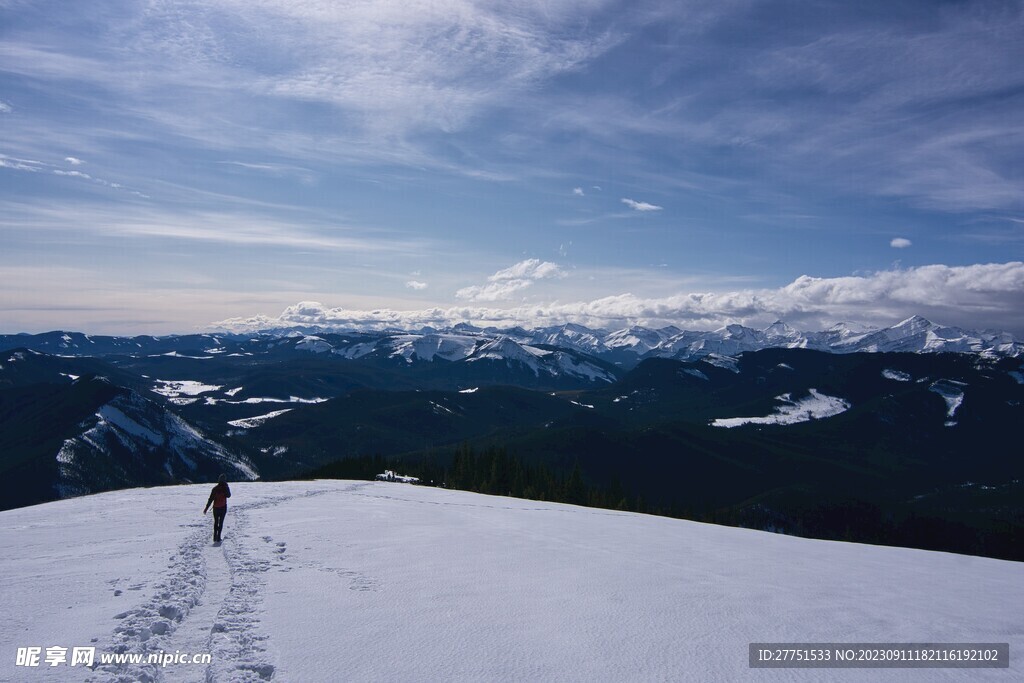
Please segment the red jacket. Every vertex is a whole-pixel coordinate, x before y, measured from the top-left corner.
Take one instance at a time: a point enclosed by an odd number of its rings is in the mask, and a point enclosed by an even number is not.
[[[207,509],[212,502],[213,508],[227,508],[227,500],[231,495],[229,487],[226,482],[219,482],[213,489],[207,504]]]

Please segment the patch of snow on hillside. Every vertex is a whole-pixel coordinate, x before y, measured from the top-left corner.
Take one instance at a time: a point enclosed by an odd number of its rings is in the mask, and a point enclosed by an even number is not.
[[[291,396],[287,399],[272,397],[252,397],[236,401],[207,397],[205,401],[206,405],[215,405],[219,403],[234,405],[272,403],[285,403],[314,404],[326,402],[330,398],[318,397],[308,399],[294,396]]]
[[[444,406],[433,401],[428,401],[433,407],[434,412],[438,414],[445,414],[456,415],[456,413],[450,409]]]
[[[579,361],[571,355],[563,352],[556,352],[555,357],[558,367],[562,373],[587,379],[593,381],[602,381],[611,383],[615,381],[615,377],[603,369],[591,363],[584,361]]]
[[[73,381],[75,381],[79,379],[79,377],[80,376],[66,373],[59,373],[63,376],[67,377]]]
[[[313,336],[306,336],[295,345],[295,349],[315,353],[323,353],[333,351],[334,348],[331,344],[319,337]]]
[[[222,385],[211,385],[205,384],[199,381],[187,380],[165,380],[157,379],[153,381],[158,385],[150,390],[156,393],[171,398],[183,396],[197,396],[202,393],[221,390]]]
[[[238,393],[243,390],[244,387],[237,387],[223,392],[226,396],[233,397]]]
[[[458,391],[460,392],[458,393],[467,394],[471,394],[477,392],[479,389],[479,387],[473,387],[475,388],[470,388]]]
[[[683,368],[682,372],[702,380],[706,381],[710,381],[706,374],[699,370],[691,368]]]
[[[215,356],[191,356],[182,354],[176,351],[172,351],[167,353],[150,355],[149,357],[170,357],[188,359],[198,360],[207,359],[213,359]]]
[[[844,399],[825,395],[813,388],[809,389],[810,396],[795,402],[788,393],[776,397],[783,405],[776,408],[774,414],[763,417],[716,418],[711,424],[716,427],[733,428],[748,424],[768,424],[785,425],[806,422],[812,419],[821,419],[837,415],[849,409],[851,404]]]
[[[292,408],[269,412],[263,415],[228,421],[228,424],[234,427],[246,429],[258,427],[267,421],[273,418],[291,411]]]
[[[964,393],[961,387],[966,386],[964,383],[953,380],[940,379],[930,385],[929,390],[941,396],[946,403],[947,409],[945,427],[952,427],[957,424],[954,418],[957,410],[962,404],[964,397]]]
[[[376,347],[376,341],[356,344],[343,349],[334,349],[333,354],[341,356],[347,359],[356,359],[372,353]]]
[[[700,360],[714,366],[728,370],[738,374],[740,372],[737,359],[733,357],[711,353]]]
[[[1008,374],[1019,384],[1024,384],[1024,373],[1017,371],[1009,371]]]
[[[111,424],[129,434],[144,439],[155,446],[162,446],[164,439],[160,434],[140,424],[128,416],[121,410],[109,403],[100,408],[96,414],[101,420]]]
[[[591,404],[586,404],[572,400],[570,400],[570,403],[578,406],[590,409],[593,409],[595,406]]]
[[[884,378],[895,381],[904,382],[908,382],[912,381],[912,377],[907,373],[901,371],[890,369],[883,369],[881,374]]]

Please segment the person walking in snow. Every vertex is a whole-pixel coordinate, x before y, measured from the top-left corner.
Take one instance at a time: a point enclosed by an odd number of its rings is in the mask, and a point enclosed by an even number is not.
[[[227,483],[227,478],[225,474],[221,474],[218,482],[212,491],[203,512],[206,514],[212,503],[213,509],[214,528],[213,532],[214,536],[213,540],[216,544],[221,541],[221,533],[227,510],[227,500],[231,495],[230,489]]]

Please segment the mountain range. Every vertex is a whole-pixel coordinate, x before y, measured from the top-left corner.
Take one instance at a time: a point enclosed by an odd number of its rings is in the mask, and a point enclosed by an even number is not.
[[[341,464],[374,455],[427,481],[446,482],[458,450],[506,453],[516,467],[548,469],[554,481],[567,481],[574,468],[590,488],[627,501],[632,508],[819,537],[908,545],[1024,559],[1024,467],[1012,448],[1024,401],[1024,372],[1020,343],[1007,334],[968,332],[913,318],[881,331],[846,323],[815,334],[798,333],[780,322],[760,331],[734,326],[707,333],[633,328],[606,333],[573,325],[537,330],[458,329],[346,333],[321,330],[122,338],[64,332],[0,337],[0,476],[4,508],[129,486],[208,481],[223,471],[233,480],[352,473]]]
[[[413,360],[440,360],[470,363],[488,359],[505,359],[520,362],[540,374],[565,374],[600,380],[611,379],[600,366],[583,365],[584,360],[567,354],[573,351],[629,368],[646,358],[655,357],[691,360],[714,354],[732,356],[742,352],[774,348],[802,348],[835,353],[880,352],[944,353],[969,353],[992,357],[1015,357],[1024,353],[1024,343],[1007,332],[970,330],[937,324],[917,315],[890,327],[876,328],[850,322],[838,323],[823,331],[801,332],[780,320],[761,330],[734,324],[712,331],[684,331],[675,326],[653,329],[636,326],[612,331],[571,324],[527,330],[522,328],[479,328],[464,323],[444,330],[425,328],[415,331],[396,330],[377,332],[313,328],[270,330],[244,335],[220,333],[216,334],[120,337],[88,335],[58,331],[40,334],[0,335],[0,350],[23,347],[52,354],[99,356],[184,353],[199,358],[214,355],[282,353],[289,350],[335,355],[348,359],[368,357]]]

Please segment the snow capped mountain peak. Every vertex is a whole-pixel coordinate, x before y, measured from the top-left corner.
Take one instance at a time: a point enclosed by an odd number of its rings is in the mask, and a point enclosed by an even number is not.
[[[640,354],[649,352],[675,334],[678,334],[678,329],[673,327],[655,331],[644,327],[634,325],[630,327],[612,332],[604,339],[604,343],[608,348],[632,350]]]
[[[758,336],[757,331],[739,324],[731,324],[719,329],[718,331],[723,333],[723,337],[740,340],[741,339],[748,339]]]
[[[411,362],[415,359],[430,361],[440,358],[449,361],[462,360],[471,355],[476,346],[478,339],[464,335],[446,334],[431,334],[427,335],[404,335],[391,338],[388,343],[393,350],[391,357],[400,356]]]
[[[762,331],[769,337],[781,337],[790,338],[800,334],[799,332],[783,321],[777,320]]]
[[[918,334],[935,328],[936,326],[929,320],[919,315],[914,315],[887,329],[886,333],[889,338],[893,339]]]
[[[521,344],[508,337],[500,337],[484,343],[472,353],[470,360],[492,359],[497,360],[510,360],[534,366],[537,358],[553,353],[534,347]]]
[[[533,373],[534,377],[571,377],[589,382],[614,382],[616,378],[614,373],[600,366],[598,361],[573,350],[557,350],[543,349],[527,344],[522,344],[509,337],[501,337],[479,345],[465,361],[469,363],[488,361],[492,363],[502,363],[507,367],[517,366],[524,367]]]
[[[864,334],[876,331],[879,328],[852,321],[842,321],[836,323],[825,330],[827,332],[833,332],[846,335],[855,335]]]
[[[304,337],[296,344],[295,349],[300,350],[309,351],[313,353],[331,352],[334,348],[330,343],[318,336],[309,335]]]
[[[527,338],[529,343],[566,347],[589,353],[602,352],[608,350],[602,338],[607,335],[603,331],[593,330],[574,323],[569,323],[559,326],[543,328],[528,334]]]

